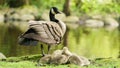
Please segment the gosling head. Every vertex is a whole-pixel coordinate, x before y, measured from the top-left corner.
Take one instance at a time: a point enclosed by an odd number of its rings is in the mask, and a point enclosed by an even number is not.
[[[67,51],[69,49],[67,47],[63,47],[63,51]]]
[[[51,13],[55,15],[56,14],[60,14],[61,13],[56,7],[52,7],[50,11]]]
[[[73,54],[67,49],[69,48],[65,47],[63,49],[63,54],[68,55],[66,56],[71,56]]]

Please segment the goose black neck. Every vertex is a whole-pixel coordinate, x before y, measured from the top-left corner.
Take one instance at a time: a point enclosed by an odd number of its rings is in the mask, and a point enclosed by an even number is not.
[[[60,22],[55,18],[55,15],[51,13],[51,10],[49,14],[50,20],[51,21],[56,22]]]

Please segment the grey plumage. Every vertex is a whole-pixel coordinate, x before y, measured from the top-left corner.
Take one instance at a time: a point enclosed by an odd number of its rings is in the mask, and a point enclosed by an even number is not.
[[[50,11],[50,15],[49,13],[50,17],[50,21],[29,21],[29,29],[23,34],[19,37],[18,43],[21,45],[37,45],[38,41],[43,42],[41,43],[45,43],[49,45],[56,45],[60,43],[64,35],[66,30],[66,26],[62,21],[55,19],[55,14],[58,14],[59,13],[57,9],[58,8],[52,7]]]
[[[30,22],[29,29],[28,28],[27,32],[24,33],[19,39],[23,39],[22,40],[18,40],[20,41],[18,42],[22,44],[23,42],[23,45],[27,43],[29,44],[27,45],[34,45],[35,44],[36,45],[38,40],[39,41],[40,41],[44,43],[53,45],[58,44],[59,44],[63,36],[63,35],[62,31],[60,27],[57,23],[44,21],[30,21],[29,24]]]

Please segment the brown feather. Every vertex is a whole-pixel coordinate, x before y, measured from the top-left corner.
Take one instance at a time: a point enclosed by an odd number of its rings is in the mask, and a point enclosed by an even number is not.
[[[44,43],[49,44],[55,44],[53,45],[60,43],[62,36],[62,31],[58,24],[54,22],[39,21],[35,21],[35,22],[30,23],[28,31],[25,32],[21,37],[32,39],[37,40]],[[32,30],[34,32],[29,32]]]

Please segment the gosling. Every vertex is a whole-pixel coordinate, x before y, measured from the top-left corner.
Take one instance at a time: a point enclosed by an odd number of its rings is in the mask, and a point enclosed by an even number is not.
[[[39,65],[51,64],[50,63],[51,59],[51,55],[46,55],[39,60]]]
[[[79,56],[75,54],[74,54],[70,56],[68,61],[72,64],[78,65],[81,66],[85,66],[90,64],[90,62],[87,58],[80,56]]]
[[[89,65],[90,63],[90,61],[86,58],[82,56],[79,56],[70,52],[67,47],[64,47],[63,50],[63,54],[67,56],[68,56],[68,63],[75,64],[81,66]]]
[[[57,65],[62,64],[66,64],[67,63],[69,58],[71,54],[70,51],[69,52],[67,47],[65,47],[61,50],[56,50],[50,55],[46,55],[40,59],[39,63],[42,64],[56,64]]]

